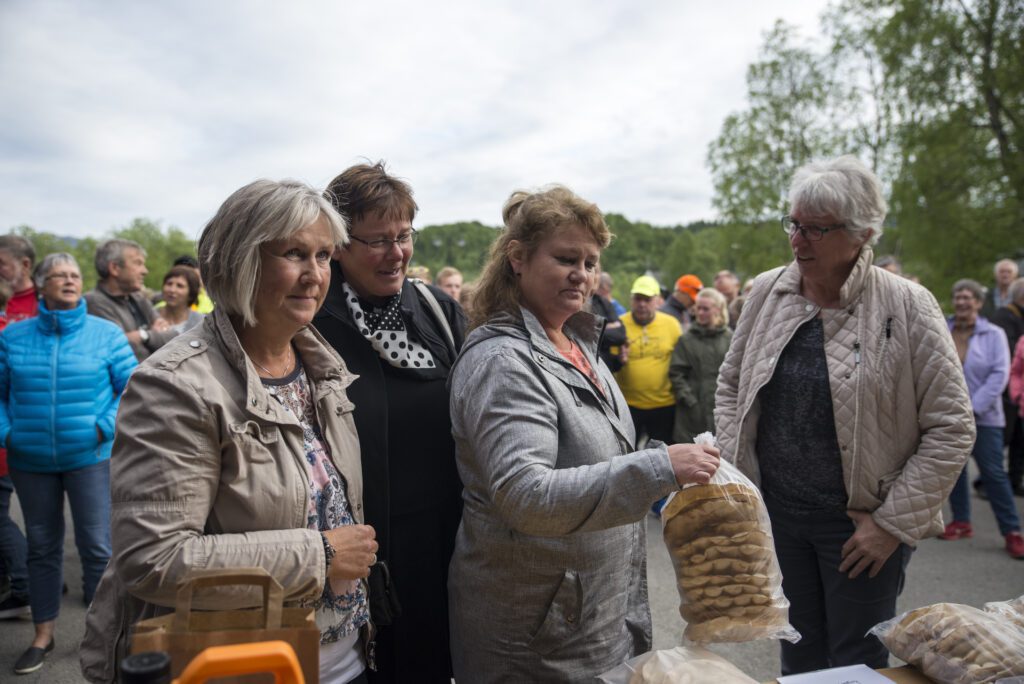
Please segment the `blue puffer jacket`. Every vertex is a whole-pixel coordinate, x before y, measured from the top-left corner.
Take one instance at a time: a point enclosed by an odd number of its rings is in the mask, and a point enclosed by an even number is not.
[[[110,457],[119,398],[137,362],[123,331],[113,323],[87,314],[84,298],[75,309],[51,311],[40,301],[38,317],[9,325],[0,335],[0,443],[7,446],[9,467],[34,472],[64,472],[92,465]],[[102,441],[97,433],[97,427],[102,433]]]

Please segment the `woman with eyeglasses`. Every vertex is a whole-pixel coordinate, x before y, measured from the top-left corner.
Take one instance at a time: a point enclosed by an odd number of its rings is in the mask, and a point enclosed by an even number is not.
[[[412,225],[417,209],[410,186],[387,172],[383,162],[350,167],[331,182],[326,194],[350,223],[350,243],[335,252],[330,289],[315,325],[359,378],[349,389],[362,452],[366,519],[377,531],[379,562],[370,576],[371,613],[377,630],[376,671],[367,672],[371,682],[450,682],[451,673],[448,630],[447,571],[461,514],[461,484],[456,470],[446,380],[463,340],[465,321],[460,307],[439,288],[411,281],[405,277],[417,234]]]
[[[28,548],[27,558],[29,599],[35,630],[33,641],[13,666],[16,675],[38,671],[45,657],[55,648],[54,631],[62,597],[65,494],[71,507],[76,543],[81,562],[84,602],[89,605],[111,554],[110,521],[110,457],[119,398],[137,362],[122,329],[110,322],[87,314],[80,269],[71,254],[56,253],[46,256],[35,270],[34,281],[41,298],[37,317],[8,325],[0,335],[0,444],[6,447],[10,474],[23,511]]]
[[[867,629],[893,616],[911,552],[918,541],[943,531],[941,509],[970,452],[976,432],[964,375],[937,302],[926,289],[873,265],[872,245],[880,238],[887,209],[879,179],[857,159],[847,156],[803,166],[795,173],[789,193],[790,215],[782,219],[795,261],[756,277],[719,376],[715,408],[717,435],[723,455],[759,484],[768,507],[786,595],[791,603],[790,622],[803,636],[797,644],[781,643],[782,674],[863,663],[875,668],[886,667],[889,652]]]

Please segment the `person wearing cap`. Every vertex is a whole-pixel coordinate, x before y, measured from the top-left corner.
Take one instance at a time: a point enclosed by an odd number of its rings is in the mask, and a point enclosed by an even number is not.
[[[695,304],[697,294],[703,287],[702,281],[694,274],[683,274],[676,282],[675,289],[671,295],[660,308],[659,311],[669,314],[677,320],[683,333],[689,328],[693,321],[693,308]]]
[[[631,310],[619,317],[625,327],[629,353],[628,360],[615,376],[629,408],[637,434],[637,445],[643,440],[642,434],[646,434],[648,438],[670,443],[674,424],[675,400],[668,374],[671,355],[683,331],[674,317],[655,309],[655,298],[660,295],[660,286],[653,277],[644,275],[635,280],[631,289]]]

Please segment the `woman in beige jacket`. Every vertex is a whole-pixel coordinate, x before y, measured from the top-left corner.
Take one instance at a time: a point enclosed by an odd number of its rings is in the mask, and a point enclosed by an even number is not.
[[[229,196],[198,241],[202,276],[217,309],[201,326],[180,336],[149,358],[133,375],[121,403],[111,464],[113,557],[87,616],[87,632],[81,651],[83,672],[90,681],[114,681],[116,664],[124,654],[129,626],[138,620],[170,611],[178,585],[193,569],[263,567],[283,586],[286,600],[314,606],[321,633],[321,682],[364,681],[366,662],[362,640],[370,630],[365,578],[378,550],[373,529],[362,524],[362,483],[358,441],[345,388],[355,379],[338,356],[309,325],[326,294],[330,278],[329,263],[335,248],[348,240],[343,219],[315,190],[296,182],[255,181]],[[198,596],[193,605],[201,610],[258,606],[258,595],[234,589]]]
[[[963,373],[935,298],[920,286],[872,265],[871,243],[879,237],[887,209],[878,179],[855,158],[844,157],[799,168],[790,189],[791,214],[782,220],[796,260],[791,264],[757,277],[720,373],[716,398],[715,421],[722,454],[761,486],[769,511],[792,623],[803,637],[798,644],[782,643],[782,673],[789,674],[858,663],[885,668],[888,654],[877,638],[863,636],[873,624],[892,617],[912,547],[921,539],[942,531],[941,508],[970,451],[975,429]]]

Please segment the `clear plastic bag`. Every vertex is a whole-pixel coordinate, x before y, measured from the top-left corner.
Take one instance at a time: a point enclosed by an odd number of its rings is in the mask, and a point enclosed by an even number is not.
[[[673,562],[680,598],[680,613],[687,624],[683,637],[697,643],[741,642],[774,638],[797,642],[801,636],[788,622],[789,603],[782,591],[782,578],[775,552],[768,514],[757,488],[730,463],[723,461],[707,485],[688,485],[670,496],[661,513],[664,539]],[[713,444],[714,438],[707,432],[694,439],[697,444]]]
[[[986,603],[984,606],[985,611],[993,614],[1010,623],[1015,625],[1022,630],[1024,630],[1024,595],[1007,601]],[[1020,656],[1024,659],[1024,653]]]
[[[938,603],[910,611],[875,626],[869,631],[878,637],[893,655],[918,668],[927,676],[936,681],[952,684],[973,684],[1024,675],[1024,632],[994,612],[988,612],[966,605],[950,603]]]
[[[757,680],[752,679],[724,658],[702,647],[696,646],[681,646],[675,648],[648,652],[631,659],[598,677],[600,684],[757,684]]]

